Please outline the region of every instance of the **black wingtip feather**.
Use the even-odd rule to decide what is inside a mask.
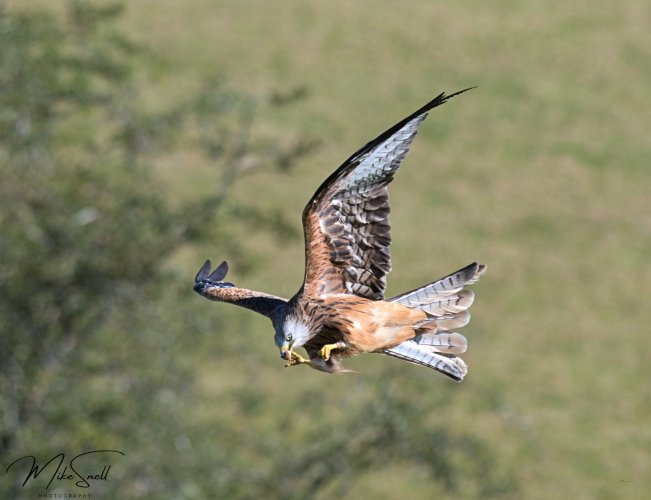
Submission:
[[[451,94],[447,95],[443,92],[441,93],[433,99],[411,115],[403,120],[400,124],[404,125],[413,119],[422,114],[427,112],[435,107],[439,106],[445,103],[454,97],[471,90],[477,88],[477,86],[473,86],[455,92]]]
[[[205,262],[198,272],[195,277],[195,283],[201,281],[205,279],[209,276],[211,267],[211,262],[210,260],[206,260]]]
[[[478,87],[474,86],[460,90],[448,95],[443,92],[414,112],[388,129],[377,137],[360,148],[347,159],[333,172],[323,182],[316,191],[304,209],[303,216],[305,218],[312,205],[325,190],[328,185],[335,179],[350,165],[358,158],[371,150],[401,129],[408,123],[418,117],[426,113],[432,109],[445,103],[454,97]]]
[[[347,159],[338,170],[329,177],[333,177],[342,168],[359,156],[370,150],[377,145],[381,143],[401,129],[408,123],[418,117],[426,113],[432,109],[445,103],[454,97],[478,87],[474,86],[447,95],[443,91],[433,99],[417,110],[399,122],[362,147]]]
[[[228,265],[226,261],[223,261],[208,277],[209,280],[216,281],[222,281],[225,276],[227,275],[228,271]]]
[[[228,272],[228,265],[226,261],[223,261],[211,274],[211,261],[207,259],[198,272],[195,277],[195,283],[205,280],[208,280],[218,282],[222,281]]]

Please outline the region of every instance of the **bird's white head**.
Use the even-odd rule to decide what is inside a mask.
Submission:
[[[291,357],[291,351],[295,348],[303,346],[309,338],[309,327],[305,322],[293,316],[287,316],[284,320],[277,325],[275,329],[275,341],[276,345],[280,350],[280,354],[283,359],[289,360]]]

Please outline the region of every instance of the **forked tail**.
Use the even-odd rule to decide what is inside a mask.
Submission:
[[[468,285],[476,282],[486,269],[485,265],[474,263],[439,280],[388,300],[408,307],[418,309],[426,313],[427,318],[414,325],[417,335],[413,338],[385,351],[385,354],[435,369],[457,381],[461,381],[467,373],[467,364],[456,355],[466,352],[467,341],[464,336],[451,330],[465,326],[470,320],[469,309],[474,300],[474,291],[463,289]]]

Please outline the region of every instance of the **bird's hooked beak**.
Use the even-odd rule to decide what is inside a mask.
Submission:
[[[288,345],[283,345],[280,349],[280,357],[285,360],[287,361],[291,361],[292,357],[293,345],[293,341]]]

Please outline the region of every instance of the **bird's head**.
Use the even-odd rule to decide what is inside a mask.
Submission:
[[[287,360],[291,360],[291,353],[295,348],[302,347],[309,339],[309,328],[306,323],[292,316],[288,316],[276,326],[274,339],[277,347],[279,348],[281,358]]]
[[[234,288],[233,284],[229,282],[224,282],[223,279],[226,275],[228,271],[228,266],[226,262],[222,262],[211,274],[211,264],[210,260],[206,260],[206,261],[197,274],[195,278],[194,291],[207,298],[212,298],[208,292],[214,288]]]

